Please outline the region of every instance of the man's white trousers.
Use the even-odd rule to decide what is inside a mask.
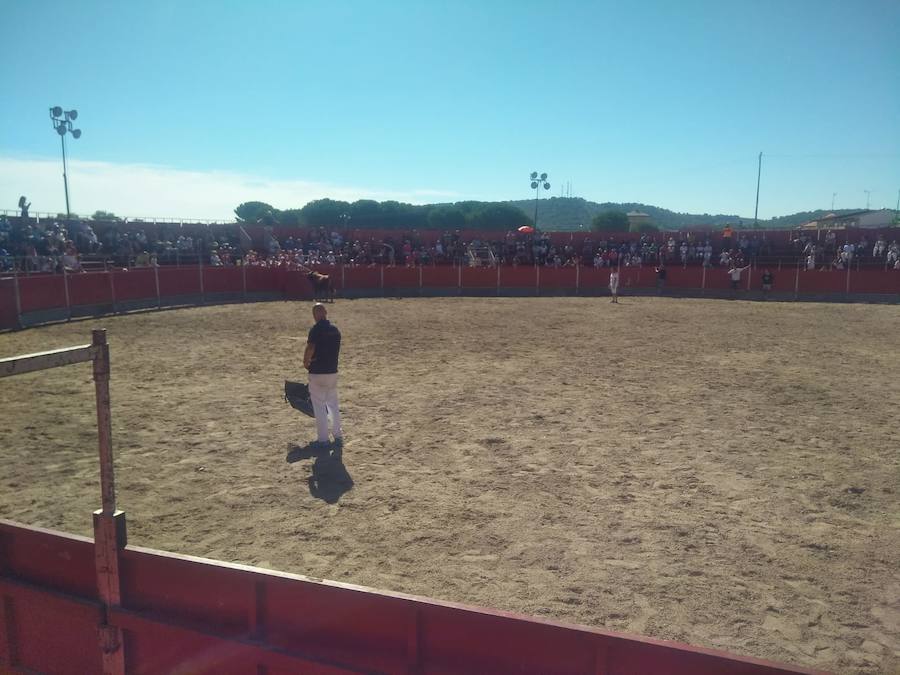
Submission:
[[[329,443],[329,416],[331,419],[331,427],[333,438],[342,438],[342,432],[337,389],[338,379],[338,373],[326,374],[315,374],[309,373],[309,390],[316,421],[317,435],[317,441]]]

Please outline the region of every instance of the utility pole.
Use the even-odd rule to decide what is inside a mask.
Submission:
[[[870,208],[870,199],[871,191],[869,190],[864,190],[867,196],[866,209],[869,210]]]
[[[835,200],[836,196],[836,192],[833,192],[832,198],[832,202],[831,209],[832,213],[834,212]]]
[[[754,228],[758,227],[758,210],[759,196],[761,173],[761,166],[762,152],[759,153],[758,177],[756,197],[756,203],[754,219]]]

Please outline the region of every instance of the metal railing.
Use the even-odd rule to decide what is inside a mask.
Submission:
[[[163,224],[183,224],[218,225],[237,225],[239,221],[213,218],[198,219],[194,218],[147,216],[129,216],[95,220],[90,216],[78,216],[73,213],[71,220],[98,222],[121,222],[125,224],[140,223]],[[65,214],[60,213],[29,211],[28,219],[45,220],[66,221]],[[10,218],[21,218],[21,213],[19,209],[1,209],[0,215]]]

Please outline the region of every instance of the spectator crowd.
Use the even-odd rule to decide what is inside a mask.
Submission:
[[[718,267],[726,270],[783,259],[789,263],[799,260],[802,270],[845,269],[853,263],[900,270],[900,244],[882,234],[857,231],[794,232],[786,248],[764,232],[726,229],[720,232],[661,232],[633,235],[618,233],[551,234],[544,232],[485,233],[465,239],[459,230],[440,233],[402,232],[353,237],[326,227],[297,229],[282,237],[267,227],[254,246],[237,225],[204,225],[152,224],[152,228],[120,221],[106,222],[75,220],[67,224],[58,221],[0,216],[0,271],[42,272],[81,271],[97,266],[140,267],[171,264],[201,264],[215,266],[245,265],[290,268],[321,265],[386,265],[393,266],[452,265],[489,266],[496,265],[565,267],[588,265],[598,268],[672,265]]]

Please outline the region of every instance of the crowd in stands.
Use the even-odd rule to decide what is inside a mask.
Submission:
[[[672,265],[732,268],[783,257],[786,262],[799,261],[803,270],[844,269],[855,263],[900,270],[900,246],[895,238],[889,242],[883,235],[854,231],[851,238],[846,232],[794,232],[788,246],[778,245],[764,232],[726,228],[721,232],[657,232],[638,235],[589,233],[561,237],[542,232],[509,231],[466,240],[459,231],[446,231],[436,238],[432,232],[423,237],[418,231],[357,238],[324,227],[301,229],[281,238],[269,227],[255,247],[245,238],[243,247],[238,226],[183,226],[176,224],[154,224],[147,228],[118,221],[101,223],[76,219],[70,223],[0,216],[0,271],[44,272],[83,271],[92,264],[137,267],[171,264],[244,265],[291,268],[321,265],[375,265],[412,266],[449,264],[460,265],[535,265],[557,267],[589,265],[597,268]]]

